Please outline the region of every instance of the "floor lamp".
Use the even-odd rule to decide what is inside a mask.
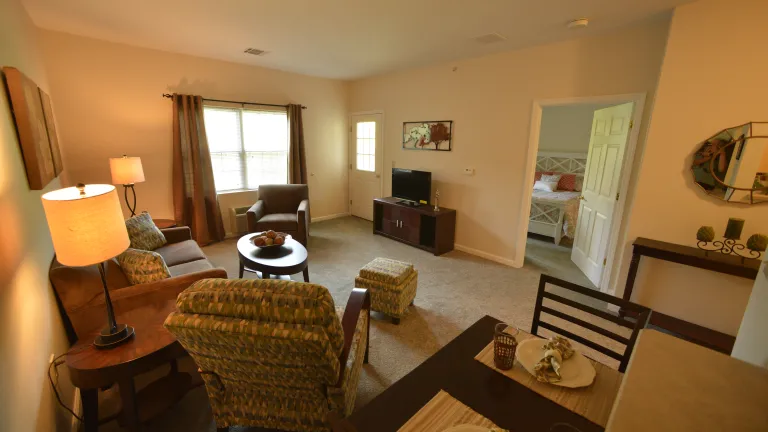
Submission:
[[[119,158],[109,158],[112,180],[112,184],[122,184],[124,187],[124,199],[127,206],[131,213],[131,217],[136,215],[136,195],[134,187],[135,183],[145,182],[145,179],[140,157],[129,157],[124,155]],[[133,199],[131,204],[128,198],[128,190],[131,190]]]
[[[134,335],[134,329],[126,324],[117,324],[107,285],[105,262],[125,251],[130,243],[115,186],[99,184],[88,185],[78,184],[77,186],[56,190],[45,194],[41,197],[56,254],[56,259],[63,265],[78,267],[97,265],[103,286],[107,313],[107,325],[94,340],[94,345],[99,348],[112,348],[126,341]]]

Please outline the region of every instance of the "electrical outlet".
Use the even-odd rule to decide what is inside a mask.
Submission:
[[[470,176],[475,174],[475,169],[470,167],[464,169],[464,174]]]

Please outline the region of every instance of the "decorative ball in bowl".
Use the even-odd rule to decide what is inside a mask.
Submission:
[[[278,248],[285,244],[286,239],[291,237],[287,234],[274,231],[270,230],[261,233],[253,237],[252,240],[255,246],[263,249]]]

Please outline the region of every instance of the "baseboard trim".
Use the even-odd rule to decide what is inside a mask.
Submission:
[[[317,217],[312,217],[311,223],[319,222],[348,216],[351,214],[348,212],[344,212],[346,213],[341,213],[323,216]]]
[[[82,418],[82,405],[79,388],[75,387],[74,391],[73,400],[73,404],[72,409],[76,415]],[[79,432],[80,428],[80,421],[74,416],[72,416],[71,423],[71,432]]]
[[[495,262],[508,266],[513,267],[520,267],[515,261],[495,255],[476,249],[465,246],[458,244],[454,244],[454,249],[473,255]]]

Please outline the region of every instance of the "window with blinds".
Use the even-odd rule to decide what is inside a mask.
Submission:
[[[205,106],[204,117],[213,170],[216,192],[255,189],[262,184],[286,184],[288,179],[288,127],[287,114],[285,110],[231,107]]]

